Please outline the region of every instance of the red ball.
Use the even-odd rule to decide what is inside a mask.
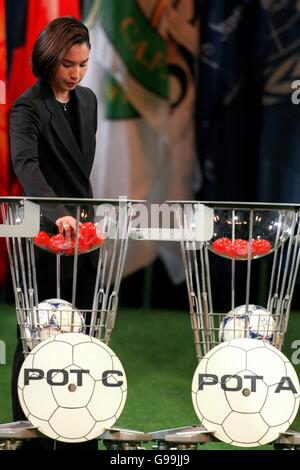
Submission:
[[[233,256],[236,258],[241,258],[243,259],[248,258],[248,250],[249,244],[247,240],[241,239],[237,239],[233,241],[233,249],[232,247],[233,252]]]
[[[54,235],[49,239],[49,243],[48,247],[51,252],[58,253],[63,253],[63,252],[65,249],[65,239],[63,235],[59,234],[55,235]]]
[[[217,239],[213,242],[212,247],[216,252],[222,254],[226,254],[232,243],[230,239],[225,237],[224,237]]]
[[[268,240],[264,239],[256,239],[252,241],[252,248],[253,256],[261,255],[265,255],[266,254],[271,250],[272,246],[270,242]]]
[[[44,231],[40,231],[34,238],[34,243],[37,245],[45,247],[48,246],[50,238],[49,234],[48,233]]]
[[[85,238],[95,238],[97,235],[96,229],[96,225],[92,222],[86,222],[80,225],[80,236],[84,237]]]
[[[68,241],[65,240],[64,247],[64,249],[63,254],[68,255],[74,255],[74,250],[75,240],[73,239]]]

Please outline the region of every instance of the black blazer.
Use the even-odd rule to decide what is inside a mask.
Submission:
[[[29,89],[17,99],[12,108],[10,120],[11,154],[14,170],[23,188],[25,196],[48,197],[62,197],[93,198],[92,190],[89,178],[93,163],[96,143],[95,136],[97,125],[97,101],[95,95],[89,88],[78,86],[74,91],[78,108],[80,149],[56,99],[50,86],[42,80],[38,80],[36,84]],[[49,206],[45,210],[48,218],[53,222],[58,218],[68,214],[69,210],[60,205],[55,207]]]

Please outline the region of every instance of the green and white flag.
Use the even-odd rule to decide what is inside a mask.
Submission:
[[[194,189],[199,189],[200,175],[197,167],[194,146],[194,107],[195,89],[191,65],[197,53],[198,43],[198,20],[195,13],[195,0],[95,0],[86,19],[90,32],[92,45],[89,68],[83,84],[90,87],[97,94],[99,105],[99,115],[96,156],[91,178],[95,197],[112,198],[126,196],[130,199],[145,199],[151,202],[162,202],[168,199],[192,199]],[[127,273],[144,267],[159,255],[165,259],[175,282],[182,280],[182,274],[169,263],[174,257],[172,244],[164,245],[164,249],[157,243],[134,243],[134,250],[129,249]]]

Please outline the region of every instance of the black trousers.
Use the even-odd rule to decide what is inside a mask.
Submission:
[[[80,310],[92,308],[96,271],[95,267],[91,262],[88,255],[81,263],[80,269],[78,273],[76,294],[76,307]],[[45,451],[49,450],[80,451],[86,451],[97,450],[97,441],[93,440],[83,443],[73,444],[56,441],[46,438],[44,439],[32,439],[23,443],[22,450],[40,450]],[[19,373],[23,363],[24,359],[22,344],[20,337],[19,327],[18,329],[18,341],[13,361],[11,389],[13,417],[14,421],[22,421],[27,419],[22,410],[18,397],[18,390],[17,386]],[[41,279],[37,271],[37,277],[39,302],[47,299],[56,297],[56,283],[55,279]],[[61,280],[61,299],[71,301],[72,297],[72,278],[66,278]]]

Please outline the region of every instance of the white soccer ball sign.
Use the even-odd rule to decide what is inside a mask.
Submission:
[[[83,442],[96,438],[113,425],[121,414],[125,404],[127,393],[127,384],[125,372],[119,359],[109,347],[97,339],[84,334],[74,333],[68,333],[48,338],[35,347],[27,356],[19,373],[18,386],[18,393],[21,406],[28,420],[43,434],[55,440],[72,443]]]
[[[261,446],[273,441],[290,427],[298,411],[300,387],[297,375],[291,363],[280,351],[267,342],[246,338],[240,338],[221,343],[209,351],[199,363],[194,374],[192,385],[192,398],[195,411],[203,426],[220,440],[232,445],[246,447]]]

